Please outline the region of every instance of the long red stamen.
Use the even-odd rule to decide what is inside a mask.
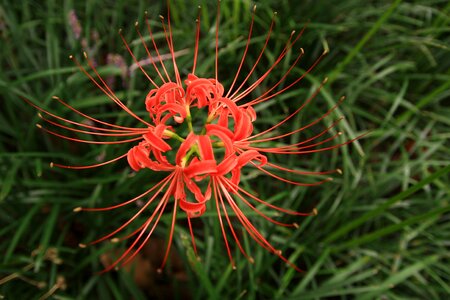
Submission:
[[[280,149],[286,149],[295,148],[301,145],[307,144],[310,142],[315,140],[331,130],[333,128],[342,120],[345,118],[343,117],[341,117],[336,120],[329,126],[319,133],[310,138],[294,144],[283,146],[277,147]]]
[[[222,217],[220,211],[219,198],[220,192],[219,194],[218,188],[219,182],[218,184],[214,178],[212,179],[213,183],[213,187],[214,197],[216,201],[216,208],[220,225],[225,244],[230,261],[233,269],[236,269],[236,266],[233,257],[232,257],[230,248],[228,242],[227,236],[223,223]]]
[[[139,137],[125,140],[115,141],[94,141],[79,139],[70,137],[54,132],[43,127],[39,124],[35,124],[38,128],[43,130],[48,133],[59,137],[65,139],[82,143],[95,144],[120,144],[137,141],[142,139],[142,137]]]
[[[175,180],[172,181],[167,190],[163,196],[161,200],[151,216],[139,229],[140,233],[131,246],[127,250],[127,252],[122,255],[122,259],[126,257],[126,256],[134,247],[142,237],[148,227],[151,223],[159,210],[158,216],[153,225],[151,229],[144,240],[141,242],[140,246],[136,249],[134,253],[128,257],[126,259],[122,264],[123,266],[129,263],[140,251],[147,243],[154,231],[157,226],[162,215],[169,201],[170,196],[173,192],[174,186],[176,185],[177,179],[175,179],[179,177],[177,170],[174,173]],[[135,233],[139,232],[139,231],[135,231]],[[120,261],[121,259],[117,260]]]
[[[299,272],[303,272],[298,267],[287,259],[282,255],[280,250],[275,249],[262,235],[253,225],[244,214],[240,213],[239,209],[233,200],[231,196],[225,188],[226,187],[222,187],[222,190],[230,205],[238,217],[241,223],[253,239],[264,248],[278,256],[278,257],[284,261],[289,265]]]
[[[196,67],[197,63],[198,55],[199,44],[200,36],[201,23],[200,19],[201,13],[201,8],[202,7],[198,6],[198,16],[196,20],[196,30],[195,39],[194,58],[193,65],[192,74],[195,74]]]
[[[258,235],[259,232],[255,229],[248,225],[251,224],[251,223],[237,206],[235,202],[232,198],[231,196],[225,188],[225,187],[221,186],[223,194],[227,200],[230,206],[241,223],[245,229],[256,242],[261,246],[267,250],[271,251],[274,247],[268,247],[262,240]]]
[[[268,96],[265,93],[251,102],[251,104],[245,104],[242,106],[253,105],[266,101],[275,97],[283,93],[291,88],[299,82],[314,69],[317,64],[329,53],[326,49],[307,70],[298,78],[293,82],[279,91],[275,93]]]
[[[127,42],[122,33],[122,31],[120,28],[119,33],[120,38],[121,36],[122,41],[130,55],[133,59],[135,63],[139,68],[141,71],[150,82],[151,84],[157,88],[159,87],[157,85],[147,73],[142,66],[139,60],[138,60],[129,46],[128,42]],[[135,27],[137,31],[138,25],[139,27],[138,22],[135,22]]]
[[[264,97],[269,94],[282,83],[283,83],[292,70],[298,63],[303,56],[304,54],[304,49],[300,47],[299,53],[294,61],[285,73],[276,84],[274,84],[271,88],[264,92],[261,96],[242,105],[240,106],[243,107],[252,106],[265,101],[268,99],[264,98]]]
[[[292,147],[288,148],[276,147],[265,148],[255,147],[246,147],[246,149],[251,149],[256,150],[262,152],[270,153],[283,154],[298,154],[302,149],[306,149],[313,148],[326,143],[333,140],[339,136],[342,135],[342,132],[339,132],[326,139],[310,145],[299,147]]]
[[[131,223],[149,206],[157,197],[161,192],[163,188],[167,185],[168,180],[167,179],[164,183],[152,197],[148,200],[146,204],[144,204],[140,210],[128,220],[118,228],[110,233],[96,240],[89,243],[89,244],[93,245],[108,239],[112,237],[121,231],[125,228]]]
[[[251,136],[243,140],[252,140],[250,143],[256,143],[269,141],[281,138],[280,136],[257,140],[253,140],[255,138],[261,136],[270,132],[287,122],[290,119],[296,115],[301,111],[315,98],[322,88],[327,81],[327,77],[308,99],[295,111],[280,122],[266,130],[257,134]],[[340,104],[346,97],[341,97],[337,105],[333,106],[333,108],[328,111],[328,114],[324,114],[321,118],[317,119],[306,126],[312,126],[324,118]],[[285,135],[282,135],[282,137],[291,135],[304,129],[309,128],[305,126],[301,128],[290,132]]]
[[[159,213],[151,229],[148,233],[144,240],[142,241],[140,245],[131,256],[126,259],[122,264],[122,266],[125,265],[131,261],[140,251],[147,243],[157,226],[163,214],[168,203],[169,197],[169,192],[166,192],[164,196],[150,218],[147,220],[144,227],[139,235],[136,239],[135,244],[134,242],[132,246],[130,246],[130,250],[133,248],[145,232],[151,223],[158,212],[159,210]]]
[[[228,98],[233,89],[236,82],[240,73],[247,54],[251,39],[253,30],[254,21],[256,9],[256,5],[254,5],[252,13],[251,21],[248,35],[245,48],[238,68],[232,83],[225,97]]]
[[[139,29],[138,22],[136,22],[135,25],[135,29],[138,34],[140,40],[146,51],[148,58],[153,66],[159,77],[162,81],[164,84],[165,82],[165,81],[160,72],[158,67],[156,65],[155,61],[148,48],[147,44],[144,39]],[[157,88],[159,88],[159,86],[158,86],[152,82],[153,85]],[[140,65],[137,66],[140,67]]]
[[[232,100],[236,102],[239,101],[245,97],[258,87],[270,74],[286,56],[287,54],[292,48],[302,35],[305,28],[303,28],[301,32],[296,36],[294,40],[292,40],[293,37],[295,33],[295,31],[292,32],[287,42],[286,43],[284,48],[278,57],[275,61],[263,75],[259,78],[244,91],[234,98]],[[298,54],[297,61],[300,59],[303,54],[301,49],[299,56]]]
[[[339,169],[337,169],[325,171],[304,171],[293,169],[287,168],[273,163],[269,163],[269,161],[266,165],[279,170],[291,173],[302,175],[325,175],[337,173],[339,173],[342,171]]]
[[[300,47],[297,57],[280,79],[279,81],[257,98],[246,103],[243,106],[255,105],[256,104],[267,100],[271,98],[265,97],[268,95],[285,80],[292,70],[297,64],[304,54],[304,49]],[[276,67],[287,52],[292,49],[296,42],[300,39],[309,23],[306,23],[300,32],[288,47],[286,47],[288,44],[287,44],[284,49],[280,54],[278,58],[264,76],[268,76],[272,70]],[[288,38],[288,43],[291,43],[290,42],[295,31],[293,31],[289,40]],[[310,67],[307,73],[313,69]],[[258,84],[263,81],[257,81]],[[301,80],[300,78],[297,82]],[[272,98],[276,96],[271,96]],[[305,75],[307,74],[302,74]]]
[[[149,194],[161,185],[166,183],[172,179],[174,175],[173,173],[169,173],[171,174],[169,175],[156,184],[151,188],[143,193],[129,200],[119,203],[119,204],[106,207],[88,208],[86,208],[78,207],[73,210],[77,212],[80,211],[93,212],[93,211],[97,212],[102,211],[108,211],[116,209],[125,206],[134,202]],[[160,192],[159,190],[158,193]]]
[[[81,116],[94,122],[115,128],[121,129],[119,130],[109,129],[97,127],[75,122],[65,119],[59,117],[51,114],[52,116],[69,123],[76,124],[76,125],[101,131],[119,132],[128,131],[133,131],[148,130],[145,128],[138,128],[126,127],[115,124],[113,124],[100,120],[99,120],[81,112],[70,105],[57,96],[53,96],[52,98],[56,100],[68,108]],[[49,114],[48,112],[45,113]]]
[[[286,154],[306,154],[322,152],[327,151],[338,148],[340,148],[343,146],[350,144],[359,139],[360,139],[370,133],[368,132],[367,132],[356,137],[343,143],[337,144],[329,147],[319,148],[320,149],[298,151],[286,152]]]
[[[219,193],[219,198],[222,208],[223,211],[229,227],[235,241],[242,254],[251,262],[253,263],[254,261],[254,259],[247,254],[245,250],[244,250],[234,229],[231,221],[228,214],[227,209],[224,203],[223,198],[221,193]],[[218,179],[219,184],[223,185],[220,179]]]
[[[259,54],[252,68],[247,75],[238,88],[233,93],[229,98],[233,100],[235,100],[234,99],[236,95],[241,89],[250,77],[253,72],[256,68],[265,51],[267,46],[270,39],[271,34],[273,30],[273,27],[275,23],[275,19],[276,13],[274,13],[265,41],[264,45]]]
[[[173,36],[171,24],[170,9],[170,0],[167,0],[167,11],[168,9],[167,16],[168,16],[167,20],[169,37],[169,41],[168,43],[170,51],[171,52],[173,65],[176,77],[177,84],[181,86],[182,82],[180,76],[178,67],[176,61],[174,51]],[[163,24],[164,32],[166,32],[165,29],[164,22]]]
[[[102,272],[107,272],[113,269],[118,264],[126,258],[125,262],[122,262],[122,266],[126,265],[132,259],[133,259],[146,243],[150,237],[157,225],[161,216],[164,211],[168,201],[167,200],[166,196],[168,193],[166,192],[162,200],[158,204],[150,218],[146,220],[144,224],[141,228],[140,233],[138,236],[122,255],[112,264]],[[140,245],[132,255],[128,256],[128,254],[132,251],[135,246],[141,239],[148,227],[152,222],[155,216],[159,211],[159,216],[155,222],[152,228],[146,238],[142,241]]]
[[[165,67],[165,65],[163,59],[162,59],[158,48],[156,44],[156,42],[153,36],[153,33],[151,29],[150,23],[148,19],[148,15],[146,13],[145,16],[145,20],[150,37],[152,41],[153,46],[156,53],[159,61],[167,78],[168,82],[172,82],[172,81]]]
[[[169,240],[168,238],[165,254],[163,260],[160,267],[157,271],[160,273],[161,273],[161,271],[164,267],[168,258],[170,251],[172,243],[173,235],[175,227],[175,224],[178,206],[178,199],[175,199],[173,213],[172,218],[171,227],[169,235]]]
[[[137,130],[135,131],[142,130],[146,130],[143,128],[134,128],[124,127],[112,124],[111,124],[97,120],[98,121],[103,124],[108,125],[112,127],[119,128],[124,128],[120,130],[118,130],[102,128],[90,125],[77,122],[63,118],[48,111],[36,105],[28,99],[23,97],[21,97],[23,100],[41,112],[46,114],[61,121],[71,124],[86,128],[89,128],[95,130],[113,132],[126,132],[126,131],[130,132],[133,130]],[[62,100],[55,96],[52,98],[55,99],[61,102]],[[96,120],[97,119],[91,118],[88,119],[92,120]],[[66,106],[70,106],[67,103]],[[79,113],[82,115],[84,114]]]
[[[124,154],[119,156],[113,159],[100,163],[91,165],[79,166],[72,166],[59,164],[51,162],[50,165],[52,167],[56,167],[68,169],[85,169],[94,168],[106,165],[117,161],[127,156],[127,153]]]
[[[217,2],[217,10],[215,36],[215,79],[217,83],[218,81],[218,61],[219,51],[218,47],[219,41],[219,32],[220,12],[220,7],[221,1],[219,0]],[[216,94],[218,88],[216,84]]]
[[[298,212],[282,208],[278,206],[274,205],[255,196],[245,190],[232,182],[228,179],[226,179],[227,184],[237,190],[248,196],[254,200],[268,207],[287,214],[299,216],[310,216],[314,214],[312,213],[308,213]]]
[[[152,125],[147,122],[143,120],[130,110],[117,96],[113,93],[105,82],[100,76],[85,52],[84,53],[85,57],[89,65],[94,72],[98,77],[103,84],[105,85],[106,89],[101,86],[86,70],[72,55],[70,56],[69,57],[88,78],[106,95],[114,102],[125,111],[130,115],[139,121],[150,127],[152,127]]]
[[[46,118],[40,114],[38,116],[44,121],[57,127],[65,129],[71,131],[85,134],[103,136],[121,137],[122,136],[132,136],[141,135],[148,131],[148,130],[138,132],[136,131],[129,131],[127,132],[123,131],[119,133],[107,133],[91,131],[83,130],[66,126]],[[99,129],[96,127],[87,125],[91,128],[91,129],[95,130]]]
[[[193,232],[193,228],[191,222],[191,218],[190,218],[188,213],[186,213],[187,218],[188,222],[189,232],[190,232],[191,240],[194,252],[195,255],[198,256],[197,249],[195,239],[195,237]]]
[[[315,186],[320,185],[326,182],[332,181],[334,179],[332,178],[327,178],[321,181],[310,183],[306,183],[289,180],[270,172],[262,167],[253,162],[250,162],[251,164],[264,173],[272,177],[284,182],[299,186]]]
[[[285,227],[295,227],[295,225],[286,223],[283,223],[275,220],[271,218],[262,212],[245,199],[241,194],[237,193],[234,194],[240,199],[255,212],[259,215],[263,217],[265,219],[274,224]],[[224,183],[228,185],[230,187],[232,187],[225,179]]]
[[[171,34],[170,29],[168,30],[165,25],[164,18],[163,16],[160,16],[160,18],[166,41],[167,44],[172,58],[172,62],[174,70],[176,82],[179,85],[181,85],[181,81],[177,66],[175,60],[174,52],[173,47],[171,40]],[[168,32],[169,30],[169,34]]]

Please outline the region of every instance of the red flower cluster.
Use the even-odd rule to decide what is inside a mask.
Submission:
[[[254,133],[254,123],[257,118],[254,106],[280,95],[300,82],[314,67],[326,53],[321,56],[303,74],[287,84],[283,84],[304,53],[301,48],[294,62],[274,85],[254,99],[251,94],[286,57],[303,33],[292,32],[284,48],[271,66],[253,82],[249,81],[261,59],[271,36],[274,20],[271,24],[263,47],[253,67],[237,87],[238,78],[249,49],[254,23],[253,13],[246,45],[241,61],[231,86],[226,90],[218,80],[218,58],[219,12],[217,17],[216,34],[215,78],[202,78],[195,75],[199,45],[200,23],[197,21],[193,68],[183,84],[175,58],[169,9],[167,24],[161,17],[167,45],[171,55],[175,78],[171,77],[162,59],[147,18],[146,25],[153,47],[148,46],[136,22],[136,28],[158,80],[151,78],[120,33],[125,45],[135,62],[153,86],[143,102],[151,121],[141,118],[127,107],[114,93],[85,54],[88,63],[95,75],[91,75],[75,58],[71,58],[99,89],[122,109],[144,127],[132,128],[106,122],[85,114],[55,96],[58,101],[93,124],[75,122],[61,117],[30,103],[47,116],[40,116],[50,125],[82,134],[120,138],[113,141],[101,141],[82,139],[68,136],[37,125],[48,133],[73,141],[94,144],[109,144],[134,143],[127,153],[105,162],[87,166],[69,166],[51,163],[53,167],[84,169],[102,166],[126,157],[131,168],[136,172],[146,169],[169,174],[142,195],[119,204],[103,208],[76,208],[75,211],[105,211],[119,208],[146,197],[146,201],[133,217],[112,232],[90,243],[94,244],[107,240],[116,241],[134,238],[127,249],[107,270],[130,261],[149,240],[169,202],[174,201],[169,240],[162,267],[167,260],[174,232],[176,216],[180,208],[186,215],[195,252],[196,250],[194,235],[190,218],[199,217],[212,206],[216,209],[228,255],[234,268],[228,237],[230,234],[238,248],[249,260],[254,261],[243,248],[235,228],[236,219],[257,243],[298,270],[296,266],[290,262],[270,243],[241,210],[240,205],[245,205],[262,217],[277,225],[292,227],[298,226],[275,221],[254,205],[260,204],[283,213],[300,216],[312,215],[316,212],[301,213],[276,206],[261,199],[239,186],[242,167],[251,166],[269,176],[291,184],[303,186],[318,185],[332,179],[327,178],[314,183],[304,183],[291,180],[279,175],[280,171],[304,175],[325,175],[341,171],[312,172],[286,168],[269,160],[267,154],[298,155],[334,149],[350,142],[317,148],[335,139],[340,133],[322,138],[339,120],[309,139],[290,145],[282,144],[282,139],[307,129],[317,124],[332,112],[340,102],[314,121],[298,129],[280,134],[277,130],[301,111],[318,93],[326,80],[299,108],[287,116],[282,121],[259,133]],[[151,215],[130,234],[119,238],[114,237],[150,208],[153,203]],[[190,113],[195,110],[203,112],[206,117],[198,120]],[[273,146],[273,141],[278,141],[278,146]],[[210,205],[212,198],[216,205]]]

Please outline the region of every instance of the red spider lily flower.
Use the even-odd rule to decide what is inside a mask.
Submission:
[[[235,267],[228,238],[230,234],[240,251],[252,262],[252,257],[244,250],[230,215],[235,217],[248,234],[260,245],[299,271],[298,267],[292,263],[264,237],[240,208],[243,204],[268,221],[280,226],[297,227],[297,223],[283,223],[272,218],[256,207],[261,204],[276,211],[296,216],[312,216],[316,211],[301,213],[270,204],[239,186],[243,167],[252,167],[278,180],[300,186],[314,186],[329,181],[329,177],[313,183],[306,183],[292,180],[280,175],[280,171],[292,174],[323,176],[341,171],[335,170],[316,172],[291,169],[270,161],[267,154],[298,155],[326,151],[351,143],[355,139],[342,143],[329,145],[340,133],[323,138],[330,129],[336,126],[340,119],[311,138],[289,145],[274,146],[273,142],[278,141],[280,145],[282,139],[315,126],[332,112],[343,100],[312,122],[292,131],[276,134],[281,127],[304,109],[315,97],[325,83],[326,78],[312,95],[299,108],[271,127],[261,132],[254,133],[254,123],[257,118],[254,106],[279,96],[297,85],[319,62],[326,55],[326,51],[300,76],[285,84],[286,79],[304,54],[303,48],[299,50],[295,60],[278,81],[255,99],[250,95],[269,77],[274,69],[284,60],[303,34],[304,28],[298,33],[292,32],[285,45],[272,65],[252,82],[250,80],[267,47],[275,22],[273,17],[263,46],[252,68],[242,81],[238,80],[250,46],[254,26],[255,8],[252,14],[246,45],[231,85],[226,88],[219,82],[219,28],[220,4],[218,8],[215,32],[215,69],[214,78],[196,76],[200,35],[200,13],[196,25],[192,72],[183,81],[177,64],[173,40],[169,4],[167,21],[160,17],[174,74],[170,75],[155,41],[147,16],[144,23],[151,43],[147,43],[136,22],[136,30],[156,77],[151,76],[133,52],[121,32],[120,36],[127,50],[152,87],[142,102],[149,114],[149,118],[140,117],[121,101],[98,72],[86,53],[84,55],[93,75],[71,55],[70,57],[84,74],[112,101],[139,123],[141,127],[127,127],[100,120],[83,113],[58,97],[53,98],[69,109],[92,122],[87,124],[65,119],[26,100],[42,113],[41,118],[51,126],[81,134],[103,137],[115,137],[113,141],[100,141],[69,136],[38,124],[40,128],[51,134],[70,141],[93,144],[128,144],[130,148],[126,153],[104,162],[85,166],[73,166],[51,163],[52,167],[79,169],[95,168],[126,158],[131,169],[136,172],[145,169],[167,173],[166,177],[145,192],[127,201],[103,208],[75,208],[75,211],[108,211],[123,207],[144,198],[145,202],[130,219],[111,232],[88,244],[94,244],[108,240],[115,242],[133,239],[122,255],[111,265],[105,271],[124,265],[133,259],[150,238],[168,205],[173,202],[172,218],[165,255],[161,267],[165,265],[173,238],[177,214],[180,210],[186,214],[194,251],[197,252],[191,219],[201,216],[205,211],[215,206],[226,248],[231,264]],[[204,111],[207,115],[200,126],[193,122],[192,109]],[[129,234],[117,237],[127,226],[136,226],[135,230]],[[138,218],[149,212],[143,223],[136,225]]]

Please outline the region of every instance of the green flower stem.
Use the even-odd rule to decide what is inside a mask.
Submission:
[[[187,116],[186,114],[186,119],[189,131],[192,132],[194,132],[192,122],[192,117],[191,115],[189,106],[187,106],[186,108]]]
[[[168,130],[165,130],[164,133],[165,136],[172,138],[181,142],[183,142],[186,140],[180,136],[176,133]]]
[[[183,167],[187,165],[187,164],[191,159],[194,154],[197,154],[199,157],[199,150],[197,145],[193,145],[182,160],[181,164],[182,166]]]

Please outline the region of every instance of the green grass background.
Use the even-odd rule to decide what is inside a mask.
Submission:
[[[318,207],[319,215],[306,218],[278,217],[284,221],[297,221],[301,228],[291,230],[275,226],[256,216],[251,217],[258,229],[306,272],[298,273],[247,238],[243,238],[245,246],[256,260],[253,266],[233,247],[238,269],[233,272],[228,260],[216,217],[212,207],[196,225],[197,239],[201,262],[194,260],[182,215],[176,230],[174,248],[180,261],[177,273],[169,264],[164,275],[156,275],[152,267],[142,276],[146,283],[142,287],[129,272],[121,271],[97,275],[102,268],[99,257],[114,247],[107,243],[81,249],[75,245],[98,238],[123,222],[133,214],[133,208],[112,213],[72,213],[76,206],[103,206],[131,198],[149,187],[161,177],[146,171],[132,178],[125,162],[87,171],[50,169],[49,161],[78,165],[93,163],[98,156],[112,157],[126,151],[124,147],[80,145],[56,139],[38,130],[35,125],[39,120],[34,109],[21,100],[21,95],[60,115],[76,119],[68,110],[50,99],[55,94],[93,116],[113,119],[124,126],[135,124],[108,101],[68,59],[70,53],[81,60],[83,48],[72,32],[67,17],[72,8],[78,15],[88,52],[104,75],[115,78],[114,88],[130,107],[145,116],[143,100],[149,87],[139,71],[122,81],[120,67],[105,66],[107,54],[121,54],[129,65],[132,61],[116,32],[120,27],[140,58],[145,54],[134,28],[135,20],[142,21],[146,9],[152,18],[155,31],[161,32],[157,15],[166,13],[165,3],[160,1],[15,1],[1,0],[0,7],[0,295],[6,299],[144,299],[148,298],[235,299],[444,299],[450,296],[450,224],[449,203],[450,74],[449,70],[450,4],[444,0],[414,1],[258,1],[255,33],[243,73],[250,69],[258,56],[273,11],[277,11],[277,24],[265,55],[251,79],[257,78],[273,62],[292,30],[311,22],[300,43],[307,54],[292,74],[298,76],[327,48],[331,52],[299,86],[258,107],[257,129],[269,126],[300,105],[326,76],[330,80],[313,103],[283,129],[294,129],[319,117],[343,95],[348,98],[322,125],[329,124],[341,115],[347,117],[339,126],[342,142],[368,131],[369,136],[338,150],[277,160],[287,166],[320,170],[342,168],[343,175],[334,177],[334,181],[317,187],[296,187],[276,182],[249,169],[242,182],[245,188],[280,206],[300,210]],[[197,5],[202,4],[202,36],[198,74],[213,78],[215,3],[203,1],[173,1],[171,6],[175,48],[191,51],[178,59],[184,77],[191,67]],[[220,37],[219,78],[226,87],[230,84],[244,48],[252,4],[248,1],[224,1],[222,5]],[[254,94],[258,94],[280,78],[289,65],[283,62]],[[171,217],[165,216],[154,235],[164,241]],[[294,143],[311,136],[312,132],[302,132],[285,141]],[[147,257],[164,250],[154,249]],[[295,56],[294,51],[289,55],[291,63]]]

